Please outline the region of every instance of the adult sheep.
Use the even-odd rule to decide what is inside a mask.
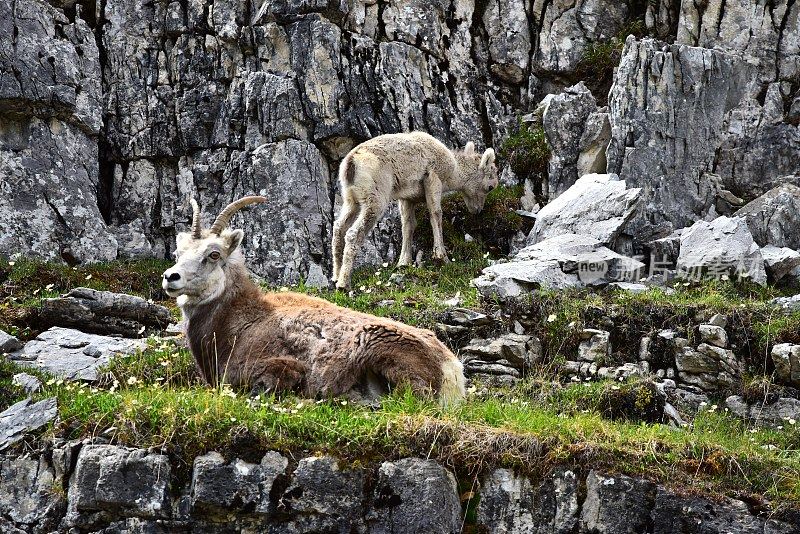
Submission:
[[[265,293],[250,279],[240,248],[243,231],[227,229],[231,216],[249,204],[264,202],[265,197],[249,196],[232,203],[223,210],[209,229],[201,229],[199,205],[192,199],[194,213],[191,231],[177,235],[177,263],[163,274],[162,286],[168,295],[176,298],[186,321],[186,332],[191,352],[204,379],[213,386],[223,382],[235,386],[276,392],[293,391],[312,397],[347,395],[373,398],[400,384],[407,384],[417,394],[434,394],[444,404],[464,397],[464,377],[461,363],[430,331],[343,308],[318,298],[291,292]]]
[[[498,183],[494,149],[489,148],[480,155],[470,141],[462,151],[452,151],[434,137],[422,132],[380,135],[357,146],[346,155],[339,168],[339,180],[343,204],[333,229],[332,247],[333,261],[333,280],[340,289],[349,287],[354,258],[365,237],[373,228],[392,200],[398,200],[402,229],[402,245],[398,265],[409,265],[412,261],[413,234],[416,226],[415,203],[425,201],[429,212],[433,234],[433,258],[444,262],[448,257],[443,243],[441,198],[443,193],[460,192],[470,213],[478,213],[483,207],[486,196]]]

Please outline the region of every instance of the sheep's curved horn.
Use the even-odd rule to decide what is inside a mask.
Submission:
[[[198,203],[193,197],[190,201],[193,210],[192,225],[191,227],[192,237],[197,239],[201,238],[201,231],[202,231],[200,218],[201,212]]]
[[[267,198],[262,196],[247,196],[229,204],[218,216],[209,230],[213,234],[219,235],[228,225],[233,215],[241,209],[251,204],[267,202]]]

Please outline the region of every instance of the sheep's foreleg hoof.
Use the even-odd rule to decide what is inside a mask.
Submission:
[[[432,256],[433,261],[437,263],[442,264],[449,263],[449,259],[445,251],[440,251],[438,252],[434,252]]]

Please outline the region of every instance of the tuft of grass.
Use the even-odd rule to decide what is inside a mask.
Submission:
[[[150,338],[147,349],[128,355],[121,355],[113,359],[106,365],[100,368],[98,374],[98,385],[102,387],[119,387],[133,377],[138,381],[165,386],[186,386],[199,385],[202,381],[197,373],[194,360],[189,349],[178,345],[174,339],[160,339]]]

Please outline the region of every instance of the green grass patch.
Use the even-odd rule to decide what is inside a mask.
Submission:
[[[460,406],[445,409],[401,391],[386,398],[379,409],[371,409],[339,399],[317,400],[270,396],[246,397],[225,388],[214,389],[196,386],[166,386],[141,378],[133,383],[124,380],[114,391],[52,381],[45,395],[58,395],[61,424],[56,430],[72,438],[101,435],[117,443],[141,447],[160,447],[175,455],[186,473],[194,456],[212,450],[256,459],[267,450],[328,452],[351,462],[366,462],[412,455],[430,456],[456,468],[463,475],[473,476],[491,467],[508,466],[536,476],[557,465],[598,468],[647,477],[660,482],[718,494],[763,495],[779,504],[800,505],[800,436],[794,426],[779,430],[755,429],[715,408],[700,414],[689,428],[608,420],[589,401],[607,384],[550,385],[547,394],[529,396],[524,386],[493,397],[473,397]]]

